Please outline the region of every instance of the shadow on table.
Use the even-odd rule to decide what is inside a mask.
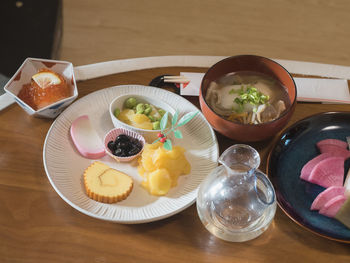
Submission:
[[[287,235],[289,239],[296,243],[301,243],[305,246],[309,247],[310,249],[317,250],[324,253],[331,255],[335,253],[340,254],[339,251],[341,251],[341,255],[349,255],[349,246],[348,244],[335,241],[319,236],[307,230],[290,220],[280,209],[277,221],[282,224],[279,226],[279,230],[285,235]],[[279,220],[283,218],[283,221]]]

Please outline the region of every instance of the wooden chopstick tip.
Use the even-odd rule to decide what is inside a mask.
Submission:
[[[181,76],[165,76],[163,77],[163,81],[169,83],[189,83],[190,81],[189,79],[185,77],[180,75]]]

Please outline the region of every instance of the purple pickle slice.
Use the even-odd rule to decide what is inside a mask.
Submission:
[[[343,195],[339,195],[335,197],[334,197],[325,204],[319,211],[319,213],[325,216],[333,218],[337,213],[345,202],[346,201],[346,197]]]
[[[326,140],[322,140],[317,143],[316,144],[318,148],[321,144],[322,145],[328,144],[338,146],[344,149],[347,149],[348,145],[347,142],[341,140],[335,139],[324,139]]]
[[[344,158],[340,157],[329,157],[319,162],[313,169],[308,179],[308,181],[312,183],[317,184],[326,188],[330,187],[331,186],[343,186],[344,176]]]
[[[318,148],[321,153],[330,153],[334,155],[335,156],[341,156],[345,159],[349,158],[350,156],[350,151],[347,150],[339,146],[331,144],[322,144],[324,145],[319,145]]]
[[[332,186],[323,191],[316,197],[311,206],[311,210],[319,210],[330,200],[335,197],[340,195],[344,195],[345,191],[345,188],[342,186]]]
[[[301,172],[300,178],[306,181],[308,181],[308,179],[310,175],[313,168],[321,161],[329,157],[330,157],[334,156],[330,153],[324,153],[322,154],[321,154],[312,159],[305,164],[302,169]]]

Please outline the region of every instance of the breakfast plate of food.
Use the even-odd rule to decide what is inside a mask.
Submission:
[[[165,90],[147,86],[135,85],[122,85],[96,91],[76,101],[57,117],[48,132],[45,140],[43,152],[43,160],[45,171],[52,186],[61,198],[74,208],[85,214],[100,219],[120,223],[131,224],[151,222],[171,216],[185,209],[195,202],[199,185],[210,171],[216,167],[219,151],[215,133],[206,119],[193,104],[180,96]],[[148,124],[148,119],[135,111],[137,105],[128,109],[110,109],[111,104],[116,98],[129,95],[139,98],[143,97],[158,105],[166,104],[177,112],[169,114],[174,118],[166,122]],[[129,130],[127,125],[117,126],[120,121],[112,118],[117,117],[131,126],[125,118],[132,116],[144,125],[149,125],[157,130],[152,133],[138,133],[144,126],[133,127]],[[138,155],[135,159],[131,158],[121,149],[117,149],[117,143],[125,145],[125,140],[135,140],[134,136],[140,141],[130,155]],[[119,195],[111,198],[104,198],[109,193],[100,193],[101,185],[108,189],[113,187],[117,179],[124,186]],[[152,157],[156,153],[161,162],[169,164],[167,169],[152,170]],[[89,139],[91,134],[99,140],[100,145],[93,145]],[[148,111],[149,104],[144,103],[144,107],[138,106],[137,110]],[[169,131],[163,129],[168,124],[177,128]],[[161,173],[170,180],[158,180]],[[163,146],[170,148],[170,157],[168,152],[164,153]],[[126,138],[119,130],[124,130],[130,138]],[[155,144],[153,136],[161,134]],[[182,121],[191,114],[191,120]],[[163,158],[174,158],[171,162]],[[102,147],[103,146],[108,154],[103,153]],[[162,112],[163,117],[168,114]],[[96,187],[96,181],[100,186]]]
[[[350,178],[349,171],[350,163],[349,159],[350,153],[347,138],[350,134],[349,112],[327,112],[314,115],[299,121],[284,131],[278,139],[269,156],[267,172],[275,188],[278,203],[281,209],[294,221],[308,230],[326,238],[342,242],[350,243]]]

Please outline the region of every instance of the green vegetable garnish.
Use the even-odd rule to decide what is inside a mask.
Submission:
[[[240,89],[231,89],[229,92],[229,94],[240,94],[244,93],[244,87],[242,84]]]
[[[145,108],[144,113],[145,115],[149,115],[152,111],[152,107],[148,104],[145,104]]]
[[[143,114],[145,109],[145,108],[144,104],[140,103],[138,105],[137,103],[136,110],[136,114]]]
[[[131,97],[129,98],[124,102],[124,106],[127,108],[132,109],[137,105],[137,100],[135,98]]]
[[[243,105],[249,103],[253,105],[259,105],[267,103],[269,99],[269,96],[265,95],[257,90],[254,86],[247,86],[246,90],[241,89],[241,91],[239,91],[239,96],[234,99],[235,104],[236,103],[243,108]]]
[[[153,130],[159,130],[160,128],[160,121],[157,121],[152,123],[153,127]]]
[[[147,107],[143,113],[144,114],[148,115],[149,114],[152,112],[152,108],[150,107],[148,107],[148,109]]]
[[[162,109],[158,109],[158,113],[162,116],[161,117],[165,114],[166,111]]]
[[[118,108],[117,107],[114,111],[114,116],[117,117],[118,117],[120,113],[120,109]]]
[[[156,120],[153,116],[149,115],[148,118],[152,121],[150,122],[155,122]]]

